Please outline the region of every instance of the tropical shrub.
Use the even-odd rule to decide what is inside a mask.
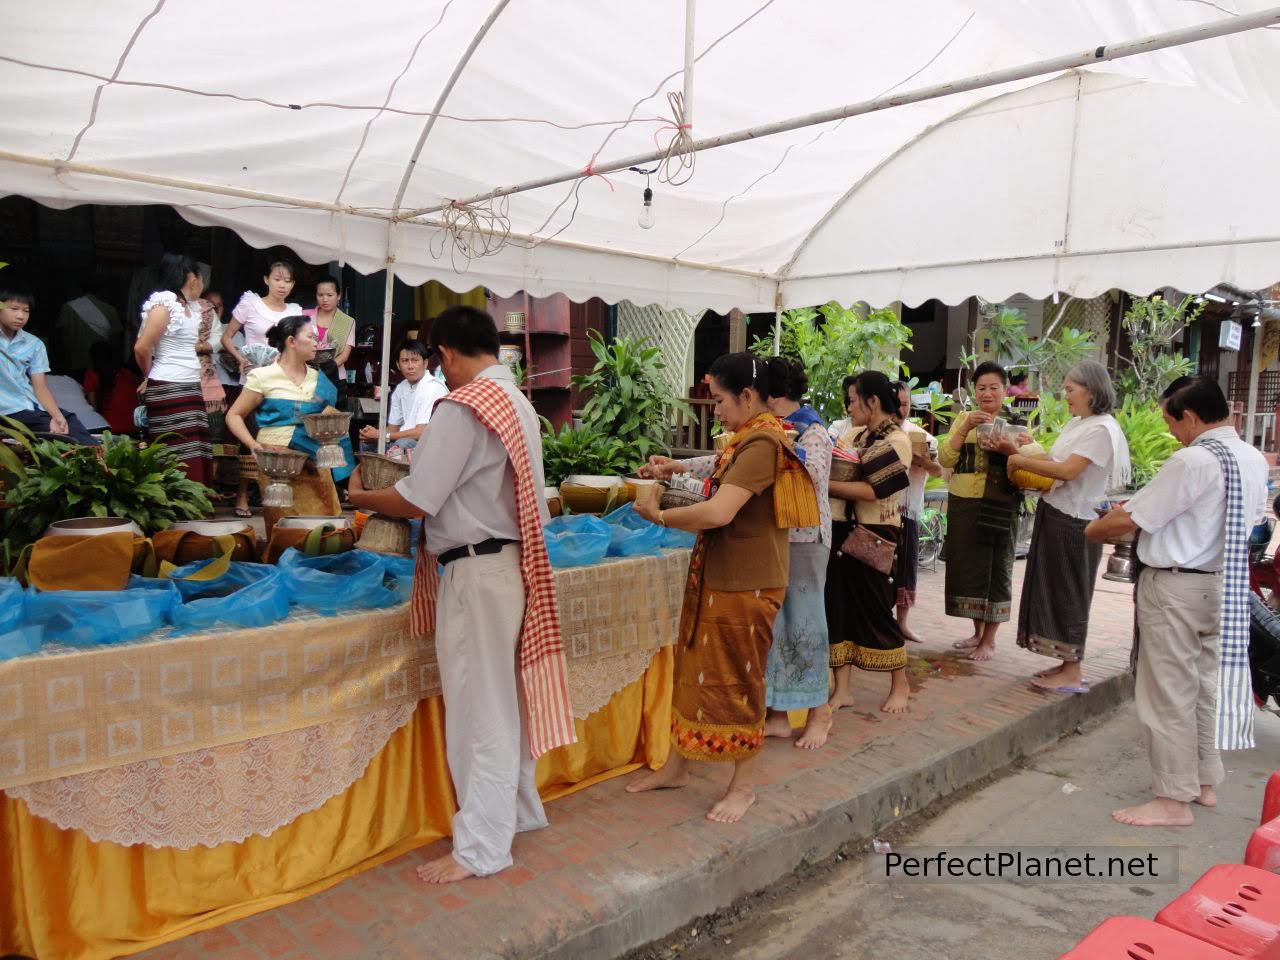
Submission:
[[[607,345],[599,332],[591,331],[588,339],[596,361],[591,373],[572,377],[573,383],[579,390],[591,394],[582,411],[583,426],[620,442],[623,450],[622,470],[634,470],[647,461],[651,454],[668,454],[668,419],[676,409],[692,412],[674,393],[660,373],[666,367],[661,358],[661,351],[647,339],[620,338]]]
[[[895,379],[907,368],[898,358],[901,350],[910,345],[911,331],[890,308],[871,310],[864,320],[854,309],[832,302],[817,309],[804,308],[787,311],[782,316],[780,354],[801,361],[809,378],[809,403],[828,421],[844,418],[846,404],[841,387],[844,377],[870,369],[881,370]],[[774,352],[774,340],[772,334],[755,340],[750,349],[759,356],[771,356]]]
[[[1178,377],[1194,372],[1192,362],[1175,351],[1174,340],[1178,333],[1199,316],[1204,304],[1196,304],[1189,295],[1176,304],[1158,295],[1149,298],[1141,297],[1133,299],[1122,320],[1122,326],[1129,339],[1131,356],[1119,358],[1128,366],[1119,374],[1117,386],[1124,397],[1134,396],[1140,401],[1156,401],[1165,388]]]
[[[1169,432],[1161,409],[1157,403],[1151,400],[1141,400],[1136,396],[1126,396],[1115,416],[1128,442],[1133,474],[1132,487],[1137,490],[1150,481],[1173,453],[1180,449],[1180,444]]]

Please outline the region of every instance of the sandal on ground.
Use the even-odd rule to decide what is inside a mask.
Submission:
[[[1032,682],[1031,685],[1034,689],[1045,692],[1064,694],[1084,694],[1090,692],[1090,686],[1087,681],[1083,681],[1079,686],[1067,685],[1049,687]]]

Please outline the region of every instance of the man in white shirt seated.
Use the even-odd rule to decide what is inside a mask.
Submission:
[[[1215,786],[1225,778],[1219,749],[1241,749],[1252,745],[1252,699],[1248,669],[1248,535],[1266,510],[1268,467],[1261,453],[1241,440],[1230,420],[1230,408],[1217,382],[1205,376],[1178,378],[1160,399],[1169,431],[1183,446],[1165,464],[1155,478],[1122,506],[1086,526],[1085,537],[1098,543],[1138,530],[1137,556],[1143,565],[1136,588],[1136,711],[1152,767],[1154,800],[1112,813],[1117,822],[1138,826],[1190,826],[1194,820],[1191,804],[1216,806]]]
[[[425,345],[417,339],[406,339],[399,349],[397,365],[404,379],[393,391],[389,403],[387,421],[387,435],[388,453],[394,448],[407,452],[415,447],[430,419],[436,403],[448,393],[448,389],[434,374],[427,361]],[[377,450],[378,432],[377,427],[365,426],[360,433],[362,450]]]

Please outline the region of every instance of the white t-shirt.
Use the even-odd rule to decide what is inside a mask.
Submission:
[[[447,387],[428,373],[415,384],[404,379],[394,390],[388,408],[388,424],[397,425],[400,430],[408,430],[429,422],[436,402],[448,393]]]
[[[1043,495],[1045,502],[1070,516],[1085,520],[1095,520],[1098,515],[1094,508],[1106,495],[1114,459],[1114,449],[1111,435],[1106,422],[1112,418],[1106,415],[1095,415],[1083,418],[1075,417],[1065,425],[1051,448],[1049,455],[1054,462],[1063,463],[1073,454],[1089,459],[1090,463],[1074,480],[1057,482],[1051,490]]]
[[[1221,439],[1240,466],[1246,533],[1266,515],[1268,466],[1262,453],[1242,441],[1232,426],[1224,426],[1205,432],[1188,447],[1174,453],[1152,480],[1124,506],[1139,528],[1138,555],[1145,565],[1162,568],[1177,567],[1205,570],[1221,570],[1225,535],[1225,487],[1221,465],[1213,452],[1202,445],[1202,440]]]
[[[925,469],[912,466],[907,470],[910,484],[905,494],[903,512],[908,518],[917,519],[923,509],[925,485],[929,475]],[[928,438],[928,449],[931,456],[936,458],[938,447],[937,439],[927,431],[909,420],[905,420],[902,425],[903,431],[909,434],[918,432]]]
[[[267,307],[260,296],[249,291],[244,293],[232,312],[232,317],[240,323],[245,335],[245,342],[247,346],[267,345],[266,333],[278,322],[285,317],[304,313],[301,307],[298,303],[287,303],[282,311],[276,311]]]

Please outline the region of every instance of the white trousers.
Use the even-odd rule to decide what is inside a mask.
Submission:
[[[454,859],[480,877],[512,865],[511,849],[514,833],[548,825],[535,783],[535,762],[528,745],[524,704],[518,676],[517,647],[525,606],[518,545],[508,545],[498,554],[462,558],[446,565],[439,590],[435,641],[444,698],[447,758],[460,809],[453,819]]]
[[[1219,659],[1219,578],[1215,576],[1148,569],[1142,570],[1137,591],[1137,616],[1139,631],[1135,701],[1137,715],[1152,767],[1153,791],[1159,796],[1188,803],[1199,796],[1201,785],[1216,785],[1224,780],[1224,770],[1215,737]]]

